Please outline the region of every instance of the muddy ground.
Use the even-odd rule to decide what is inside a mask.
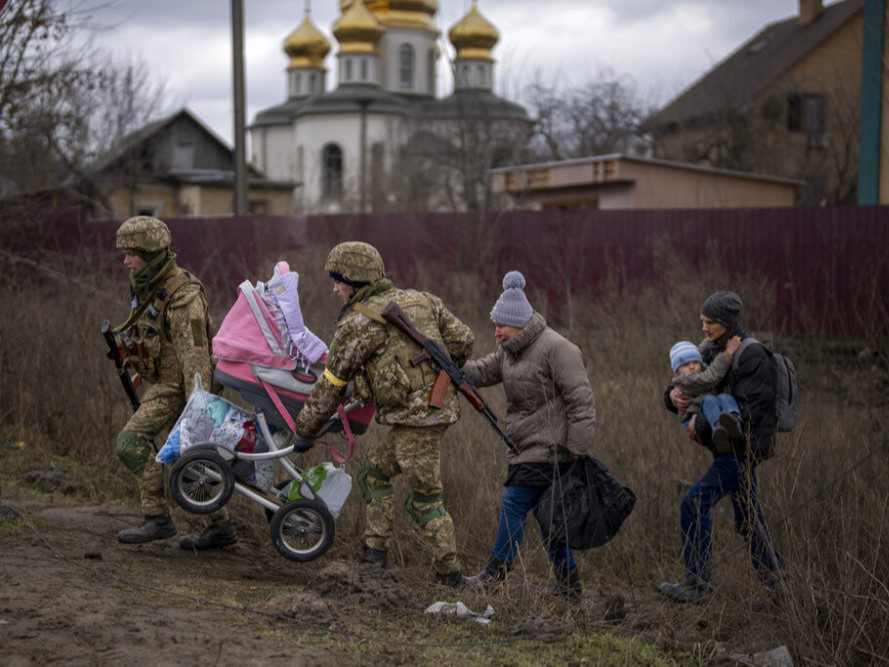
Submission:
[[[712,613],[671,606],[649,597],[587,587],[582,600],[571,606],[516,589],[497,595],[455,593],[432,584],[421,568],[384,571],[357,563],[339,547],[311,564],[291,563],[241,530],[237,546],[200,554],[179,549],[178,537],[138,546],[118,545],[115,533],[140,521],[138,513],[110,504],[90,505],[12,495],[4,488],[0,507],[2,591],[0,598],[0,665],[208,664],[412,664],[434,662],[445,664],[558,664],[588,661],[591,638],[603,632],[653,649],[658,661],[732,664],[731,654],[753,652],[752,636],[736,626],[730,633],[704,619]],[[481,625],[466,619],[432,617],[422,612],[435,600],[462,601],[470,608],[481,612],[490,601],[497,611],[491,624]],[[747,616],[748,629],[775,620],[763,615]],[[183,526],[187,518],[177,517],[180,532],[200,528],[200,522]],[[625,657],[632,665],[654,659]]]

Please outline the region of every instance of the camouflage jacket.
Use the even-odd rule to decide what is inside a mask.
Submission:
[[[188,396],[193,389],[195,372],[199,374],[207,391],[212,387],[212,364],[210,354],[210,342],[212,338],[212,324],[209,314],[205,289],[198,279],[179,267],[172,259],[149,284],[145,298],[134,305],[127,321],[114,330],[125,361],[149,383],[145,399],[156,395],[178,394]]]
[[[449,386],[441,410],[428,406],[429,394],[438,372],[428,360],[413,367],[408,360],[422,350],[418,345],[380,318],[379,314],[390,301],[396,301],[409,316],[418,330],[441,343],[458,365],[463,365],[471,353],[475,338],[470,329],[450,312],[439,298],[429,293],[393,288],[349,306],[339,320],[333,341],[330,346],[323,377],[319,379],[296,421],[296,430],[299,437],[309,438],[315,434],[333,412],[346,391],[347,382],[355,380],[356,395],[365,400],[373,400],[376,404],[376,420],[382,424],[400,424],[414,426],[428,426],[454,423],[459,417],[459,402],[453,386]]]

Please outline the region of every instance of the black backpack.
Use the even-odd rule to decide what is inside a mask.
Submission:
[[[611,540],[632,511],[637,498],[629,488],[623,486],[613,477],[604,464],[592,457],[585,457],[577,461],[544,492],[533,511],[544,536],[550,543],[563,544],[573,549],[586,549],[602,545]]]
[[[778,430],[784,432],[790,432],[795,425],[798,417],[798,387],[796,370],[792,361],[786,356],[773,352],[763,345],[773,359],[776,376],[776,383],[775,406]],[[737,371],[740,356],[746,348],[755,343],[762,345],[757,339],[748,336],[741,343],[738,349],[733,356],[732,365],[733,370]]]

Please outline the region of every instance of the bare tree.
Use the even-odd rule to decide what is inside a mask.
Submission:
[[[532,149],[537,160],[559,160],[618,152],[645,152],[647,145],[640,129],[641,122],[651,111],[638,93],[632,79],[605,68],[579,86],[565,91],[558,80],[547,81],[539,70],[525,89],[524,97],[536,119]]]
[[[0,23],[0,194],[22,193],[65,183],[73,188],[72,194],[101,193],[90,181],[89,165],[110,151],[120,139],[147,122],[159,109],[164,97],[164,86],[153,82],[143,62],[116,62],[92,46],[87,36],[91,10],[82,6],[62,10],[57,0],[18,0],[10,4]]]

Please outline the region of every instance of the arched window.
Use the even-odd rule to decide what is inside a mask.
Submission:
[[[433,49],[429,49],[427,54],[428,58],[427,67],[427,76],[428,80],[427,85],[428,92],[433,95],[435,94],[435,57]]]
[[[400,88],[404,90],[409,90],[413,88],[414,68],[414,50],[411,45],[406,43],[401,45],[399,52],[399,58]]]
[[[343,159],[342,150],[337,144],[326,144],[322,151],[322,196],[326,199],[335,199],[341,197],[343,188]]]

